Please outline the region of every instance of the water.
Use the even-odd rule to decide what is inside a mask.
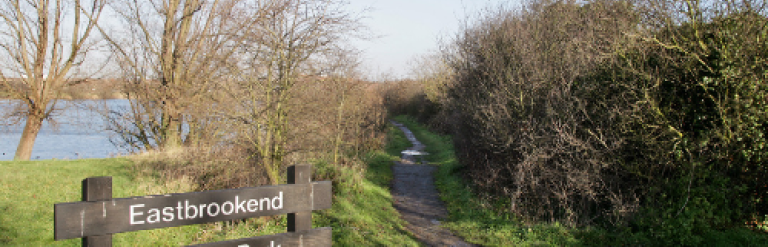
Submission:
[[[71,159],[94,158],[104,158],[113,156],[125,151],[118,148],[110,142],[111,132],[106,130],[107,125],[99,111],[107,108],[115,110],[129,106],[128,100],[120,99],[112,100],[77,100],[69,101],[61,100],[58,105],[62,106],[54,118],[55,122],[45,121],[36,139],[31,158],[32,160],[45,159]],[[9,119],[2,119],[0,123],[0,160],[12,160],[24,127],[24,122],[12,124]],[[11,108],[12,101],[6,100],[0,100],[0,116]]]

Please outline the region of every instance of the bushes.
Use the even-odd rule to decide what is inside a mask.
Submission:
[[[701,245],[701,236],[712,230],[741,225],[768,212],[766,201],[766,140],[768,121],[766,70],[768,66],[767,25],[763,1],[726,1],[710,3],[656,0],[638,1],[600,0],[580,4],[558,1],[536,1],[528,3],[523,10],[490,12],[465,29],[442,52],[442,58],[450,67],[450,78],[440,99],[431,101],[439,104],[437,116],[450,116],[458,158],[467,168],[468,176],[482,190],[509,198],[509,211],[528,219],[563,222],[572,225],[595,225],[628,227],[662,245]]]
[[[387,108],[387,111],[390,116],[407,115],[416,117],[420,120],[426,122],[433,118],[439,111],[440,105],[428,98],[425,92],[424,88],[422,88],[418,81],[415,81],[407,79],[388,83],[382,88],[380,93],[383,95],[384,104]]]
[[[374,89],[375,84],[352,78],[337,76],[322,77],[308,77],[298,82],[289,92],[293,98],[285,107],[290,123],[282,133],[285,137],[281,167],[276,167],[280,174],[285,174],[285,169],[291,165],[313,162],[321,178],[336,181],[342,178],[341,170],[363,172],[361,157],[372,150],[380,149],[384,144],[385,121],[382,101]],[[199,108],[188,120],[189,126],[206,127],[195,130],[200,139],[183,148],[150,151],[138,156],[139,169],[165,181],[171,181],[183,178],[190,180],[196,190],[226,189],[285,182],[275,181],[268,176],[268,169],[260,163],[264,159],[253,144],[262,140],[257,135],[266,131],[257,127],[260,122],[252,122],[253,118],[235,117],[252,113],[262,114],[262,109],[246,109],[238,107],[237,99],[222,96],[214,101],[200,101],[200,105],[210,104],[211,106]],[[349,176],[357,179],[349,183],[358,183],[360,178]],[[132,124],[129,120],[121,123]]]
[[[646,175],[654,178],[648,180],[648,193],[643,214],[647,218],[657,218],[655,222],[643,222],[644,227],[665,231],[657,233],[659,239],[685,240],[685,244],[699,244],[695,238],[687,240],[686,236],[704,234],[711,228],[717,229],[741,224],[766,213],[764,184],[767,178],[764,143],[767,132],[768,114],[765,107],[766,101],[766,45],[764,37],[767,33],[765,17],[745,10],[722,15],[707,22],[690,21],[677,26],[670,26],[660,31],[660,38],[655,40],[647,39],[647,45],[653,49],[645,59],[638,59],[624,63],[643,64],[646,68],[640,69],[636,66],[623,66],[620,71],[643,71],[646,79],[626,80],[626,84],[644,84],[652,86],[645,89],[648,94],[649,109],[656,112],[655,118],[638,118],[630,122],[646,133],[660,133],[660,128],[668,129],[666,135],[626,135],[647,148],[643,152],[643,160],[658,164],[650,171],[647,164],[638,163],[632,164],[637,170],[645,168]]]
[[[520,13],[505,12],[491,15],[466,31],[447,58],[457,76],[448,91],[450,99],[449,108],[456,112],[458,123],[455,127],[456,145],[460,160],[469,167],[470,175],[482,189],[505,195],[512,202],[509,209],[521,215],[552,221],[558,220],[574,224],[588,224],[601,217],[611,216],[599,220],[611,220],[638,206],[632,187],[626,187],[626,179],[611,166],[614,156],[610,154],[618,147],[618,140],[611,135],[602,121],[592,121],[592,116],[585,111],[588,98],[578,96],[577,79],[589,73],[610,57],[603,55],[614,50],[613,44],[623,39],[622,30],[638,22],[629,5],[619,2],[605,2],[581,6],[567,3],[533,4]]]

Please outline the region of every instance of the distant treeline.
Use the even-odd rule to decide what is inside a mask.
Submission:
[[[480,189],[509,203],[508,210],[524,219],[563,222],[574,226],[597,225],[630,230],[661,245],[702,245],[702,236],[712,230],[760,222],[768,212],[768,74],[768,32],[765,1],[738,0],[714,1],[641,0],[553,1],[528,1],[521,10],[497,9],[485,11],[479,18],[470,19],[467,26],[437,54],[422,59],[417,81],[404,81],[391,88],[384,98],[392,111],[416,116],[436,128],[453,135],[457,151],[468,178]]]
[[[71,80],[67,82],[70,86],[60,91],[59,95],[55,98],[62,99],[109,99],[124,98],[123,94],[121,90],[122,81],[115,79],[83,79],[79,80]],[[0,83],[0,98],[13,98],[10,92],[17,92],[29,90],[27,86],[23,83],[21,79],[15,79],[9,78],[7,83]]]

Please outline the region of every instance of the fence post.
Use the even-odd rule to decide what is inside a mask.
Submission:
[[[82,201],[103,201],[112,199],[112,177],[105,176],[103,177],[97,177],[87,178],[82,181]],[[112,234],[107,235],[95,236],[90,236],[82,238],[82,247],[112,247]]]
[[[312,229],[312,211],[300,211],[302,212],[290,213],[287,216],[287,232],[294,232],[308,230]],[[293,166],[289,166],[287,172],[288,173],[287,182],[289,184],[309,184],[311,179],[311,165],[295,165]]]

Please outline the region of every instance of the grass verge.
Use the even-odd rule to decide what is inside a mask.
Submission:
[[[14,161],[0,161],[0,245],[9,246],[80,246],[80,239],[53,241],[53,206],[57,203],[77,201],[81,200],[81,180],[88,177],[113,176],[113,196],[117,198],[141,195],[143,188],[157,187],[137,182],[137,178],[132,175],[132,161],[125,159],[88,159],[84,160],[61,161],[51,160],[18,162]],[[164,229],[114,235],[113,240],[116,246],[127,246],[139,243],[157,246],[173,246],[190,243],[197,236],[197,227],[178,227]]]
[[[117,198],[194,191],[193,182],[182,177],[172,181],[165,181],[149,172],[138,170],[137,159],[118,158],[114,159],[58,160],[28,161],[0,161],[0,246],[80,246],[80,239],[53,241],[53,205],[57,203],[79,201],[81,197],[81,180],[88,177],[113,176],[113,196]],[[392,178],[391,165],[410,144],[404,136],[391,128],[386,150],[373,151],[360,159],[366,164],[358,168],[336,166],[320,161],[314,162],[315,177],[323,177],[333,180],[334,188],[333,205],[331,209],[313,212],[314,227],[333,227],[333,246],[421,246],[404,227],[404,223],[392,205],[390,186]],[[112,239],[115,246],[176,246],[219,241],[285,232],[286,226],[285,216],[253,218],[235,223],[224,222],[115,234]]]
[[[486,246],[654,246],[658,245],[644,237],[645,233],[634,233],[626,229],[576,228],[565,227],[557,223],[526,223],[512,215],[504,212],[504,208],[508,207],[508,203],[503,200],[483,198],[478,196],[461,176],[463,168],[456,159],[451,137],[432,133],[413,118],[406,116],[397,116],[395,120],[406,125],[426,147],[425,151],[429,153],[427,159],[430,163],[440,166],[435,175],[435,181],[449,212],[449,217],[443,225],[469,242]],[[703,237],[708,246],[768,246],[768,234],[754,232],[744,228],[734,228],[710,233]]]
[[[405,224],[392,204],[392,197],[390,191],[390,187],[393,176],[391,166],[395,160],[399,160],[400,151],[410,147],[410,143],[401,132],[396,131],[394,127],[390,127],[385,150],[375,151],[368,154],[362,159],[367,166],[363,169],[357,170],[345,167],[336,167],[320,162],[315,164],[317,176],[326,176],[330,172],[337,172],[343,174],[335,176],[333,205],[331,209],[318,212],[314,218],[314,225],[319,226],[333,226],[333,239],[334,246],[421,246],[405,228]],[[362,179],[354,179],[357,175],[362,175]]]

